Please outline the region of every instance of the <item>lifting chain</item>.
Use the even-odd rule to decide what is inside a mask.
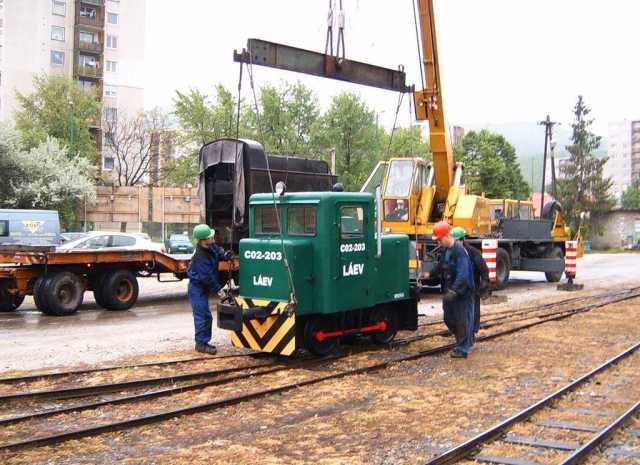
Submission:
[[[346,16],[343,7],[343,0],[339,0],[339,11],[337,17],[338,35],[335,53],[334,55],[333,38],[333,32],[335,19],[334,12],[334,4],[336,0],[329,0],[329,7],[327,17],[327,31],[325,45],[325,55],[335,56],[338,60],[342,60],[346,57],[345,50],[344,29]]]

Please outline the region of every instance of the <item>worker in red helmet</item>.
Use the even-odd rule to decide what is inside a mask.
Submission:
[[[456,339],[456,346],[450,355],[455,358],[467,358],[474,340],[473,333],[473,316],[474,308],[473,299],[475,287],[472,264],[468,254],[461,244],[452,237],[451,226],[446,222],[442,221],[434,224],[432,239],[437,241],[439,245],[443,250],[440,261],[436,268],[435,272],[440,274],[443,297],[443,310],[445,323]]]
[[[480,308],[482,296],[488,292],[489,284],[489,271],[487,265],[482,256],[482,253],[475,247],[465,242],[466,232],[463,227],[457,227],[452,230],[452,235],[464,248],[468,254],[472,263],[473,273],[475,286],[474,301],[474,336],[478,333],[480,322]]]

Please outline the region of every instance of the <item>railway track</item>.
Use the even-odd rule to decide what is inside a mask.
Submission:
[[[280,360],[270,363],[259,363],[237,367],[172,374],[162,376],[83,386],[0,394],[0,402],[15,401],[30,399],[65,399],[117,392],[127,389],[135,389],[157,384],[171,384],[175,387],[150,392],[145,395],[150,398],[212,385],[220,384],[219,376],[248,370],[252,376],[256,376],[264,373],[271,373],[298,366],[298,363],[286,363]],[[513,312],[501,312],[497,314],[492,314],[480,324],[482,329],[488,329],[503,323],[512,323],[535,318],[544,318],[550,313],[536,314],[549,308],[549,303],[538,307],[530,307]],[[109,371],[126,368],[155,367],[161,365],[175,364],[234,357],[234,355],[209,358],[201,357],[171,361],[87,370],[69,371],[66,375],[75,375]],[[447,329],[418,335],[395,341],[390,345],[399,346],[433,337],[449,335]],[[120,397],[111,401],[102,401],[84,404],[85,408],[123,402],[129,399],[141,399],[140,395]],[[176,385],[176,383],[214,376],[217,379],[186,385]],[[612,294],[601,294],[591,298],[615,297],[621,295],[627,295],[633,290],[626,290]],[[372,349],[372,347],[366,346],[329,359],[335,360],[359,351]],[[17,378],[5,378],[11,381],[27,379],[32,380],[42,380],[40,375]],[[66,373],[56,372],[48,375],[55,378],[60,377]],[[232,380],[245,379],[244,374],[225,379]],[[11,419],[0,419],[0,425],[10,423]],[[585,299],[568,299],[572,302]],[[559,314],[557,309],[550,314]],[[251,354],[239,354],[238,356],[253,355]],[[253,370],[264,370],[257,372],[250,372]],[[442,322],[437,323],[442,326]]]
[[[571,304],[577,302],[596,299],[599,298],[607,298],[616,295],[623,295],[640,290],[640,287],[635,287],[633,288],[621,289],[615,293],[607,292],[583,296],[579,296],[552,302],[545,304],[525,307],[515,311],[509,309],[492,312],[486,312],[485,315],[491,318],[491,321],[496,321],[492,318],[500,316],[510,316],[523,315],[530,312],[534,312],[563,305]],[[417,326],[421,327],[441,325],[444,323],[439,319],[421,323]]]
[[[0,378],[0,384],[10,383],[27,382],[37,380],[45,380],[76,375],[87,375],[125,369],[135,369],[176,365],[184,363],[188,363],[201,362],[222,359],[250,357],[251,356],[263,356],[259,353],[249,352],[250,353],[229,354],[214,356],[202,356],[190,358],[132,364],[94,368],[49,372],[21,376]]]
[[[106,432],[126,429],[204,411],[216,410],[232,405],[289,391],[293,389],[364,373],[374,372],[402,362],[414,360],[447,352],[453,348],[453,344],[444,344],[436,347],[400,356],[393,356],[383,361],[355,368],[346,369],[332,368],[331,364],[348,355],[348,353],[311,361],[305,360],[298,361],[291,365],[267,368],[258,372],[246,373],[204,381],[185,386],[172,387],[113,399],[104,399],[75,406],[4,419],[5,425],[14,425],[21,422],[32,423],[40,418],[57,416],[81,410],[92,409],[112,404],[142,401],[158,397],[171,395],[215,385],[233,386],[235,392],[244,388],[236,386],[233,382],[243,380],[255,381],[255,378],[264,376],[268,378],[270,374],[294,368],[302,368],[301,373],[312,364],[332,373],[314,377],[304,376],[290,383],[265,389],[258,389],[213,400],[197,403],[192,402],[185,406],[132,417],[122,418],[102,424],[96,424],[46,435],[40,435],[30,432],[0,444],[0,452],[12,451],[28,447],[34,447],[63,442],[67,440],[98,435]],[[640,297],[640,292],[609,293],[608,299],[601,295],[602,301],[585,305],[532,316],[520,315],[520,320],[505,322],[510,323],[531,320],[477,338],[477,342],[486,341],[552,321],[556,321],[601,307],[633,298]],[[437,332],[397,341],[397,345],[405,345],[443,332]],[[505,324],[504,321],[485,324],[485,328]]]
[[[120,370],[133,370],[172,366],[195,363],[204,363],[224,359],[252,357],[259,358],[265,357],[270,354],[250,352],[237,354],[228,354],[216,356],[204,356],[124,365],[39,373],[21,376],[0,378],[0,385],[18,383],[25,383],[37,381],[47,381],[67,377],[79,377],[114,372]],[[584,300],[613,296],[611,293],[602,293],[594,295],[575,297],[537,306],[533,306],[522,308],[516,311],[509,310],[487,313],[487,317],[482,323],[486,324],[507,319],[517,316],[539,311],[559,305],[565,305]],[[420,323],[418,327],[443,326],[442,320]],[[155,382],[165,381],[172,382],[176,376],[170,375],[163,378],[158,378]],[[632,288],[619,291],[616,295],[625,295],[640,288]],[[119,383],[109,383],[113,391],[125,387]],[[431,333],[427,336],[445,335],[448,331],[441,331],[436,333]],[[8,400],[4,395],[0,394],[0,400]],[[108,392],[106,385],[102,392]],[[211,374],[219,374],[211,370]],[[143,381],[139,386],[144,385]],[[78,394],[83,391],[79,390]],[[136,386],[135,382],[132,386]]]
[[[548,396],[527,407],[506,420],[429,461],[425,465],[444,465],[458,463],[484,463],[502,465],[543,465],[535,460],[536,455],[544,459],[544,463],[554,463],[560,465],[573,465],[582,463],[592,451],[601,446],[632,417],[640,413],[640,395],[634,400],[629,400],[621,410],[616,412],[609,411],[612,398],[606,390],[610,388],[610,384],[601,379],[625,361],[634,356],[638,358],[637,351],[640,347],[638,342],[616,356]],[[563,407],[563,403],[572,404],[568,394],[575,394],[589,383],[591,391],[588,396],[589,402],[588,408]],[[579,442],[555,439],[554,435],[558,430],[590,435],[587,439]],[[637,371],[637,359],[635,367],[631,362],[626,370],[627,386],[636,385],[640,382],[640,375]],[[510,450],[515,446],[524,449],[525,457],[506,457],[492,452],[502,447]],[[591,424],[584,424],[562,421],[563,412],[583,417],[588,417]],[[516,426],[533,434],[516,434],[510,433]],[[599,424],[599,419],[606,419],[606,425]],[[617,405],[623,402],[612,402]],[[531,419],[535,415],[537,420]],[[540,419],[545,417],[553,419]]]
[[[110,366],[105,367],[46,372],[20,376],[0,378],[0,384],[19,383],[37,381],[43,381],[72,376],[76,376],[91,375],[119,370],[128,369],[134,370],[138,369],[177,365],[201,362],[206,362],[223,359],[251,357],[260,357],[269,356],[267,354],[252,352],[232,354],[227,354],[215,356],[202,356],[141,363]],[[537,306],[531,306],[519,309],[515,312],[512,310],[505,310],[496,312],[486,313],[490,317],[496,317],[499,315],[509,315],[524,314],[530,311],[542,310],[544,308],[551,308],[558,305],[564,305],[580,301],[602,297],[612,296],[610,292],[592,295],[575,297]],[[424,327],[443,325],[442,319],[424,322],[417,326]],[[620,295],[634,291],[639,288],[632,288],[618,291]],[[426,316],[421,314],[422,317]]]

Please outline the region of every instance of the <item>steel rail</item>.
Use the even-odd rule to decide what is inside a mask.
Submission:
[[[207,381],[148,392],[139,394],[122,396],[117,398],[101,400],[68,407],[11,417],[0,420],[0,425],[6,425],[36,418],[43,418],[59,414],[90,409],[112,404],[117,404],[164,396],[209,386],[222,384],[252,376],[259,376],[282,370],[296,368],[298,364],[286,366],[270,370],[255,372],[247,376],[242,375],[226,378],[219,380]],[[431,337],[448,335],[448,331],[445,330],[395,341],[389,345],[394,346],[404,345]],[[569,309],[545,315],[529,316],[515,320],[508,321],[507,323],[512,323],[534,318],[545,317],[571,311]],[[270,364],[239,367],[237,371],[248,369],[258,369],[271,366]],[[352,354],[352,352],[322,359],[321,361],[334,361]],[[486,324],[496,320],[501,320],[505,318],[498,318],[483,322],[482,329],[498,326],[498,323]],[[121,382],[117,388],[124,387]],[[166,377],[167,382],[173,377]],[[358,353],[365,349],[354,351]],[[153,382],[153,379],[145,382]],[[160,379],[164,381],[165,377]]]
[[[548,406],[554,401],[588,381],[596,375],[609,368],[621,360],[633,354],[640,346],[639,342],[585,374],[539,401],[533,404],[493,427],[483,432],[459,445],[428,461],[425,465],[446,465],[454,463],[471,455],[480,445],[485,444],[502,435],[505,430],[511,426],[529,417],[544,407]]]
[[[103,425],[99,425],[10,443],[0,444],[0,452],[61,443],[69,440],[99,435],[103,433],[122,430],[201,412],[214,410],[276,394],[287,392],[298,388],[316,384],[326,381],[341,379],[349,376],[379,371],[396,364],[444,353],[454,348],[455,344],[451,343],[404,356],[395,358],[367,366],[348,370],[319,377],[292,383],[281,386],[230,397],[219,400],[189,406],[154,414],[127,419]],[[478,337],[476,341],[487,341],[508,335],[552,321],[558,321],[574,315],[590,311],[597,308],[638,297],[640,293],[599,303],[576,308],[570,313],[564,311],[560,314],[541,320],[510,328],[491,334]]]
[[[511,315],[507,315],[482,321],[480,325],[480,329],[487,329],[504,324],[515,323],[538,318],[538,319],[566,313],[573,314],[575,309],[568,308],[540,315],[535,311],[529,311],[523,314],[517,312]],[[449,330],[442,330],[440,331],[414,336],[398,342],[399,343],[409,343],[414,342],[435,336],[445,336],[449,334]],[[541,306],[541,311],[546,310],[546,303],[545,306]],[[593,303],[589,305],[601,306],[597,303]],[[520,317],[515,319],[511,319],[513,316]],[[617,293],[611,295],[621,295]],[[605,306],[610,303],[605,302]],[[636,296],[640,298],[640,294]],[[634,296],[629,297],[634,299]]]
[[[166,376],[125,381],[118,383],[108,383],[99,385],[36,391],[27,392],[12,394],[0,395],[0,401],[13,401],[31,398],[65,398],[85,396],[107,393],[117,391],[124,388],[132,388],[141,387],[146,385],[167,382],[183,381],[205,376],[212,376],[234,372],[247,369],[257,369],[270,366],[273,364],[255,364],[249,366],[224,369]],[[391,342],[392,346],[405,344],[436,336],[446,336],[448,333],[448,329],[410,337],[403,340]],[[488,320],[484,322],[481,327],[484,329],[496,326],[496,324],[485,324],[500,320],[501,321],[513,315],[507,315],[502,317]],[[0,426],[4,421],[0,420]],[[533,317],[528,317],[524,319],[535,318]],[[206,382],[201,384],[207,386]],[[516,319],[514,322],[521,321]]]
[[[29,414],[0,419],[0,426],[4,426],[34,419],[50,417],[55,415],[92,409],[108,405],[114,405],[161,397],[169,395],[181,393],[212,386],[226,384],[232,382],[273,373],[293,368],[297,365],[309,362],[307,359],[290,365],[276,367],[265,370],[238,375],[180,386],[173,387],[132,395],[124,396],[92,402],[51,410],[42,411]],[[309,364],[322,363],[334,360],[327,358],[312,360]],[[265,368],[270,365],[264,365]]]
[[[0,378],[0,384],[18,382],[56,378],[60,377],[96,373],[107,371],[113,371],[121,369],[133,369],[150,367],[155,366],[164,366],[203,361],[208,361],[220,359],[247,357],[247,356],[260,357],[268,355],[260,352],[249,352],[251,353],[229,354],[214,356],[207,356],[182,359],[115,366],[111,366],[96,368],[72,370],[61,372],[48,372],[15,377]],[[593,295],[576,297],[546,304],[539,306],[531,306],[512,312],[508,310],[489,313],[488,316],[493,316],[505,314],[513,315],[530,310],[535,311],[557,305],[572,303],[576,301],[592,298],[598,298],[612,295],[604,293]],[[432,326],[443,324],[441,320],[437,321],[432,321],[419,324],[418,327]],[[640,287],[619,290],[618,294],[629,293],[640,288]]]
[[[637,401],[635,404],[614,421],[602,430],[588,442],[583,445],[567,458],[559,465],[576,465],[580,463],[596,448],[602,445],[610,435],[623,426],[629,418],[635,415],[640,409],[640,401]]]
[[[200,361],[205,361],[221,359],[242,357],[251,356],[260,356],[262,353],[254,352],[249,353],[231,354],[216,356],[210,356],[196,357],[188,359],[179,359],[155,362],[148,362],[137,364],[133,364],[118,366],[111,366],[95,368],[71,370],[62,372],[47,372],[39,374],[35,374],[13,377],[0,378],[0,383],[8,383],[47,379],[67,376],[88,374],[114,370],[123,369],[131,369],[144,368],[154,366],[161,366],[174,365],[182,363],[190,363]]]
[[[630,293],[639,290],[640,287],[622,289],[614,293],[603,293],[576,297],[548,303],[536,306],[530,306],[515,310],[505,310],[487,313],[486,314],[487,317],[497,317],[486,320],[486,322],[495,321],[499,318],[506,318],[523,314],[533,313],[557,306],[573,303],[583,300],[603,298]],[[437,321],[430,321],[418,324],[418,327],[433,326],[443,324],[442,319]]]
[[[124,388],[134,388],[146,386],[150,384],[171,383],[178,381],[185,381],[203,377],[216,376],[245,370],[263,368],[279,364],[277,363],[255,364],[246,366],[179,374],[173,374],[166,376],[151,378],[143,378],[115,383],[107,383],[90,386],[70,387],[58,389],[34,391],[10,394],[0,395],[0,402],[13,401],[17,401],[29,399],[55,399],[77,397],[84,397],[96,394],[103,394],[118,391]]]

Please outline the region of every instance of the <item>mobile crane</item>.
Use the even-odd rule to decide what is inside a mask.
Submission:
[[[249,39],[247,48],[240,53],[234,53],[234,60],[249,65],[260,65],[413,94],[416,120],[428,122],[433,160],[430,164],[423,158],[393,158],[378,164],[361,190],[373,193],[378,186],[382,192],[382,223],[384,233],[406,233],[410,238],[410,264],[411,274],[416,282],[429,282],[430,274],[438,259],[439,251],[431,237],[433,225],[437,222],[443,220],[466,230],[469,243],[479,248],[483,239],[489,238],[498,239],[496,288],[505,288],[511,270],[543,271],[548,281],[556,282],[561,279],[564,266],[564,242],[570,239],[570,231],[563,219],[559,202],[547,204],[539,218],[534,218],[533,202],[504,199],[488,199],[481,195],[468,194],[464,181],[464,166],[460,163],[456,163],[448,140],[439,64],[433,0],[417,0],[424,88],[416,91],[405,83],[404,69],[392,70],[349,60],[342,56],[319,53],[256,39]]]
[[[363,187],[362,191],[372,191],[378,186],[382,187],[383,207],[383,230],[387,233],[405,233],[411,237],[410,264],[415,280],[429,282],[429,274],[438,258],[437,244],[431,238],[433,224],[442,220],[465,229],[470,243],[480,249],[483,238],[498,239],[496,288],[505,288],[511,270],[544,271],[549,282],[560,281],[564,267],[564,242],[570,239],[570,230],[564,223],[560,204],[556,202],[545,206],[540,219],[534,218],[533,202],[505,199],[488,199],[481,195],[470,195],[465,188],[463,164],[455,162],[452,149],[448,140],[438,56],[436,27],[434,15],[433,0],[417,0],[425,82],[425,88],[414,92],[415,114],[417,121],[428,121],[433,162],[428,164],[423,158],[394,158],[379,163]]]

